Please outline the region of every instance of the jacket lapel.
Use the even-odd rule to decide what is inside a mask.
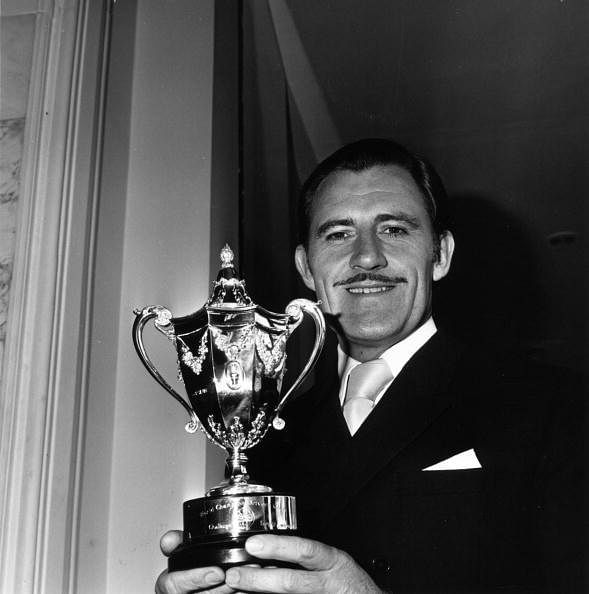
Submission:
[[[374,476],[403,452],[445,411],[452,406],[454,396],[447,388],[456,364],[457,352],[450,341],[438,332],[414,356],[397,377],[387,392],[354,436],[349,436],[336,394],[326,412],[336,418],[329,425],[338,436],[343,425],[346,437],[341,440],[335,440],[338,451],[331,447],[326,453],[329,458],[331,484],[327,488],[338,494],[331,511],[335,513],[340,509]]]

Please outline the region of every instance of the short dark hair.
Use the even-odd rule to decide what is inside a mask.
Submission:
[[[439,238],[448,230],[450,225],[446,191],[439,176],[431,164],[424,159],[412,153],[406,148],[390,139],[376,138],[360,140],[344,146],[320,163],[309,177],[301,189],[299,201],[299,242],[308,247],[311,213],[313,202],[320,184],[331,174],[337,171],[348,171],[359,172],[378,166],[397,166],[407,171],[411,176],[424,197],[425,206],[435,234],[436,257],[439,253]]]

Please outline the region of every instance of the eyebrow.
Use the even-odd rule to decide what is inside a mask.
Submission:
[[[398,221],[403,222],[409,226],[413,229],[417,229],[421,227],[421,223],[418,218],[403,212],[396,213],[390,213],[377,215],[375,218],[375,222],[379,223],[389,221]]]
[[[406,213],[400,212],[396,213],[385,213],[377,215],[374,220],[375,223],[380,223],[390,221],[399,221],[404,223],[413,229],[419,229],[421,226],[419,219]],[[354,226],[354,220],[351,218],[344,218],[340,219],[331,219],[326,221],[320,225],[315,233],[316,237],[320,237],[332,228],[342,226]]]
[[[334,227],[343,226],[353,226],[353,219],[349,218],[343,219],[332,219],[327,221],[323,223],[318,227],[315,236],[319,237],[324,234],[330,229]]]

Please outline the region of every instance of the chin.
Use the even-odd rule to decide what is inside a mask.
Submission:
[[[354,332],[347,332],[346,329],[347,324],[342,324],[344,333],[351,341],[368,345],[385,344],[392,345],[403,337],[404,327],[400,324],[382,326],[382,319],[377,321],[364,321],[360,324],[356,323],[350,324],[354,328]]]

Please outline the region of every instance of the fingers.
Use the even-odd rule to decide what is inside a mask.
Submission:
[[[233,589],[223,584],[225,576],[224,572],[218,567],[207,567],[201,568],[171,572],[165,571],[161,573],[157,580],[155,590],[156,594],[185,594],[189,592],[200,591],[205,590],[217,594],[232,593]]]
[[[225,576],[225,580],[228,585],[241,591],[270,593],[290,593],[309,594],[315,592],[324,592],[323,579],[323,574],[301,570],[283,569],[271,569],[265,568],[259,569],[242,566],[228,569]]]
[[[268,535],[258,535],[246,541],[246,550],[259,557],[281,560],[301,565],[305,569],[275,568],[254,568],[243,566],[227,569],[224,582],[238,591],[257,592],[279,594],[288,593],[309,594],[313,593],[334,594],[383,594],[365,571],[346,553],[318,542],[302,538]]]
[[[338,554],[342,555],[341,551],[329,546],[313,540],[290,536],[266,535],[256,535],[246,541],[246,549],[250,554],[263,559],[274,559],[297,564],[308,570],[331,570],[338,560]]]
[[[164,555],[168,556],[182,543],[183,539],[183,535],[182,531],[176,530],[172,530],[167,532],[161,537],[160,542],[160,546],[161,550]]]

